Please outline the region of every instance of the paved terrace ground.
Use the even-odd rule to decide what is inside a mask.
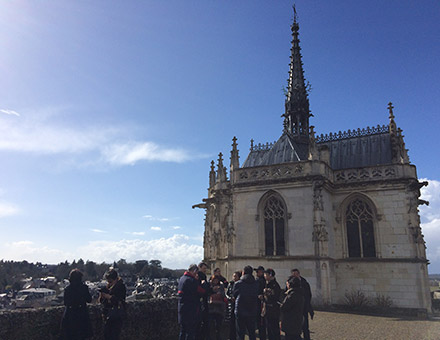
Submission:
[[[311,337],[312,340],[440,340],[440,320],[423,320],[406,318],[386,317],[357,315],[353,314],[316,311],[314,320],[310,321]]]

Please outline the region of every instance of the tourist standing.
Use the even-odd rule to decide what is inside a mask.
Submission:
[[[235,271],[237,272],[234,272],[232,281],[230,281],[228,286],[226,296],[227,294],[228,302],[229,324],[229,340],[236,340],[237,338],[236,326],[235,309],[235,299],[233,296],[233,289],[236,282],[239,281],[242,274],[240,271]]]
[[[259,290],[258,291],[258,297],[260,301],[258,305],[258,313],[256,321],[257,321],[257,327],[259,334],[259,336],[260,340],[266,340],[266,327],[264,318],[261,314],[263,305],[263,298],[264,300],[263,291],[266,285],[266,281],[264,277],[264,270],[265,270],[263,266],[259,266],[253,270],[257,271],[256,272],[256,279],[258,283]]]
[[[207,340],[209,335],[209,317],[208,300],[210,293],[210,286],[206,274],[208,267],[206,263],[202,262],[198,264],[198,271],[197,273],[200,285],[204,291],[201,298],[201,305],[200,307],[201,311],[196,333],[196,340]]]
[[[311,305],[311,301],[312,295],[310,285],[305,278],[301,277],[299,269],[294,268],[291,272],[293,277],[299,278],[304,300],[303,314],[304,318],[302,329],[303,335],[304,340],[310,340],[309,319],[308,320],[309,313],[313,321],[314,312]]]
[[[179,280],[178,289],[178,320],[180,328],[179,340],[194,340],[200,316],[200,297],[204,292],[203,288],[199,285],[199,281],[197,277],[198,267],[196,264],[192,264]]]
[[[67,340],[81,340],[89,338],[93,336],[92,328],[87,307],[87,303],[91,303],[92,299],[88,288],[82,281],[83,273],[77,269],[74,269],[70,272],[69,279],[70,284],[64,289],[64,301],[65,309],[62,321],[62,332]]]
[[[103,316],[105,324],[104,329],[104,340],[118,340],[120,336],[124,319],[126,315],[126,306],[125,302],[126,294],[126,287],[122,280],[118,275],[115,269],[111,269],[104,275],[108,283],[106,288],[101,290],[99,300],[103,306]]]
[[[224,286],[223,284],[217,276],[213,275],[210,280],[210,287],[212,293],[209,298],[209,309],[210,323],[212,322],[214,324],[214,328],[217,340],[220,340],[221,336],[221,330],[226,308],[227,302]]]
[[[259,287],[258,283],[254,278],[252,274],[253,270],[251,266],[245,266],[242,273],[243,274],[239,281],[235,283],[233,290],[233,295],[235,299],[235,310],[237,333],[239,339],[244,340],[246,330],[248,333],[250,340],[256,340],[255,330],[255,326],[258,309],[258,295]]]
[[[215,268],[213,274],[213,276],[215,276],[219,278],[220,282],[222,282],[225,288],[225,290],[228,286],[228,282],[226,278],[221,275],[221,271],[220,268]]]
[[[301,335],[303,320],[303,316],[304,298],[301,291],[301,286],[300,279],[296,277],[290,277],[288,281],[286,282],[287,290],[285,293],[285,297],[280,307],[281,315],[281,329],[285,334],[285,340],[301,340]]]
[[[270,269],[265,270],[264,275],[266,281],[266,285],[264,289],[264,302],[262,311],[261,315],[264,316],[267,331],[269,340],[280,340],[280,330],[279,326],[280,314],[280,309],[279,305],[280,299],[281,289],[278,283],[275,278],[275,270],[268,268]]]

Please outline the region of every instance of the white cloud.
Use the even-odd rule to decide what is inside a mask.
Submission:
[[[428,181],[429,185],[421,189],[421,199],[429,201],[429,206],[423,205],[419,207],[421,219],[421,226],[427,248],[427,258],[430,260],[429,273],[440,273],[440,181],[434,180],[421,179],[421,181]]]
[[[144,236],[145,234],[145,232],[125,232],[128,234],[135,236]]]
[[[130,262],[142,259],[157,259],[161,260],[164,267],[173,268],[187,268],[190,263],[197,263],[203,258],[203,246],[196,244],[191,244],[188,236],[176,234],[169,238],[162,238],[148,241],[144,240],[97,241],[90,242],[85,246],[79,249],[83,259],[86,258],[99,262],[111,262],[123,258]]]
[[[4,109],[0,109],[0,113],[1,112],[8,115],[14,115],[19,116],[21,115],[17,112],[13,110]]]
[[[171,226],[171,228],[173,228],[175,230],[181,229],[181,226]]]
[[[167,222],[168,221],[172,220],[172,218],[167,218],[155,217],[151,215],[144,215],[143,218],[145,218],[151,221]]]
[[[27,240],[23,240],[21,241],[13,242],[2,245],[0,252],[0,258],[19,261],[24,260],[31,262],[40,262],[44,263],[53,264],[59,263],[63,261],[73,259],[72,254],[63,250],[52,248],[45,246],[37,246],[34,242]]]
[[[174,148],[166,148],[158,145],[152,142],[129,142],[122,144],[114,144],[104,147],[103,151],[103,155],[107,162],[116,165],[133,165],[140,161],[152,161],[175,162],[179,163],[184,162],[190,159],[188,152],[182,149]]]
[[[158,227],[154,226],[150,228],[152,229],[151,230],[157,231],[161,231],[161,227]]]
[[[4,217],[11,216],[18,214],[20,211],[20,209],[16,206],[8,203],[0,202],[0,218]]]
[[[90,231],[97,233],[106,233],[106,231],[99,229],[90,229]]]
[[[118,166],[133,165],[141,161],[174,162],[181,163],[191,159],[189,152],[181,148],[168,148],[157,144],[151,141],[132,141],[133,129],[122,126],[104,126],[100,125],[90,126],[75,126],[59,114],[66,109],[49,108],[45,110],[28,112],[19,119],[12,120],[0,115],[0,150],[31,153],[42,155],[62,154],[67,155],[86,155],[96,159],[95,163],[102,162]],[[10,115],[19,115],[16,111],[2,109],[1,112]],[[89,161],[85,164],[95,164]]]

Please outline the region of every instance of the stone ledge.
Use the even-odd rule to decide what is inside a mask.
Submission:
[[[177,298],[169,298],[165,299],[152,299],[143,301],[127,302],[127,318],[124,324],[121,339],[140,340],[164,340],[178,337],[177,308]],[[20,339],[35,340],[56,340],[60,339],[60,326],[63,313],[65,307],[53,307],[49,308],[29,309],[0,312],[0,340],[16,340]],[[103,321],[101,317],[101,309],[100,305],[88,305],[89,312],[94,332],[94,336],[91,340],[103,339]]]

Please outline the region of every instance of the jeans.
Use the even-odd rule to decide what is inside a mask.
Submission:
[[[255,321],[255,317],[244,316],[236,315],[236,321],[237,333],[239,340],[244,340],[245,336],[247,330],[249,336],[249,340],[256,340],[255,327],[256,322]]]

